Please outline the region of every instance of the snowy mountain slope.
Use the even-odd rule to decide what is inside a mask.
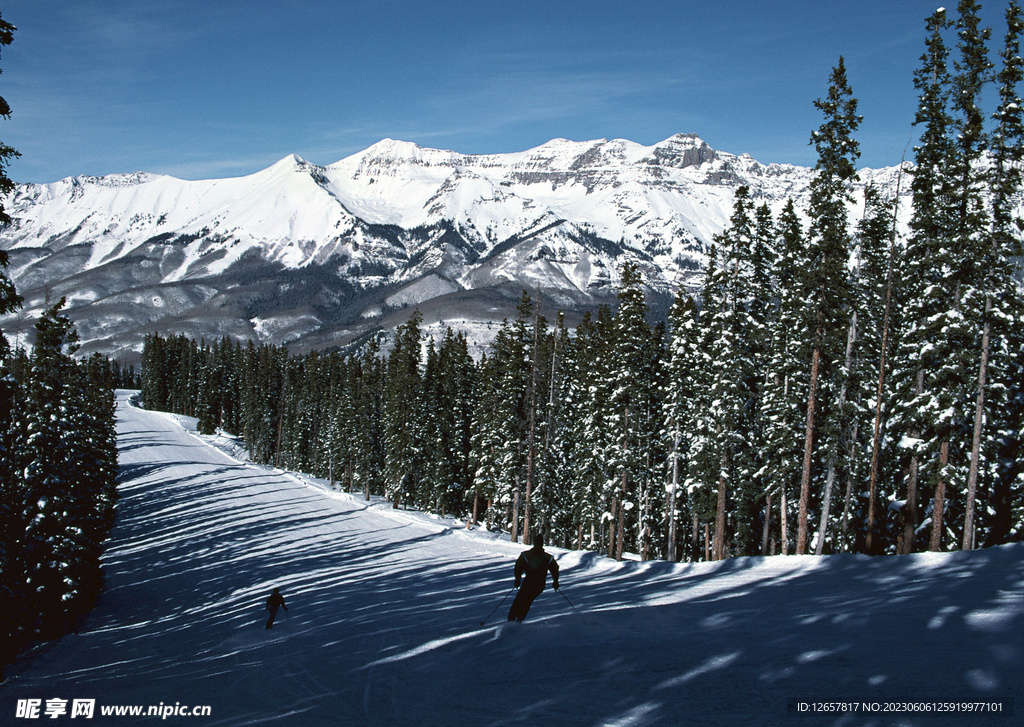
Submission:
[[[18,700],[69,699],[95,699],[97,722],[151,724],[154,717],[102,719],[100,709],[112,706],[210,706],[209,717],[170,718],[170,722],[224,725],[659,725],[1009,725],[1020,724],[1024,653],[1024,549],[1019,544],[974,552],[878,558],[836,556],[750,558],[703,564],[617,563],[597,556],[556,550],[562,569],[562,588],[579,611],[550,589],[539,597],[524,625],[502,623],[515,555],[522,549],[505,538],[334,492],[298,476],[235,461],[184,431],[174,417],[130,408],[120,393],[118,422],[122,501],[104,565],[109,586],[82,630],[19,660],[0,689],[2,722],[15,725]],[[886,705],[962,705],[997,704],[1002,712],[884,712]],[[262,605],[274,586],[280,587],[290,609],[270,632],[263,629]],[[799,703],[857,704],[857,712],[799,712]],[[499,610],[485,626],[478,625],[497,605]]]
[[[0,234],[0,247],[10,252],[12,277],[26,300],[26,310],[2,324],[8,334],[27,331],[48,297],[67,296],[88,349],[137,349],[145,332],[197,332],[210,338],[227,333],[310,347],[344,342],[409,314],[407,309],[454,293],[461,302],[497,291],[506,302],[490,320],[501,320],[525,287],[551,307],[577,312],[612,298],[622,263],[629,259],[641,266],[655,306],[664,306],[678,285],[693,285],[710,239],[728,223],[736,187],[748,184],[754,202],[766,201],[777,212],[791,196],[802,207],[813,171],[789,165],[762,165],[748,156],[717,152],[696,136],[679,134],[650,147],[623,140],[574,142],[558,138],[531,150],[511,154],[465,155],[388,139],[332,165],[320,168],[293,155],[260,172],[241,178],[190,182],[151,174],[76,177],[45,185],[20,185],[3,203],[15,222]],[[862,170],[862,181],[895,192],[897,170]],[[458,318],[452,307],[439,305],[435,320]]]

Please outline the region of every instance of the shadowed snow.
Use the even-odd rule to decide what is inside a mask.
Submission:
[[[593,554],[557,551],[567,601],[549,589],[537,599],[525,624],[506,624],[508,599],[483,627],[480,623],[512,588],[512,561],[524,546],[444,520],[325,490],[321,482],[235,460],[183,429],[177,418],[132,408],[119,396],[120,500],[117,523],[105,557],[108,587],[82,631],[37,649],[12,666],[0,691],[0,722],[13,725],[17,699],[96,699],[99,705],[210,704],[212,716],[185,720],[196,725],[735,725],[909,725],[1020,724],[1011,701],[1024,687],[1022,628],[1024,609],[1024,545],[1005,546],[981,551],[873,559],[861,556],[742,558],[703,564],[617,563]],[[1004,702],[1002,714],[797,714],[795,702]],[[274,586],[280,587],[289,607],[271,631],[264,630],[264,602]]]

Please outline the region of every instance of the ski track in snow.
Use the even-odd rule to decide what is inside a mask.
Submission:
[[[550,588],[537,599],[525,624],[506,624],[507,599],[484,627],[479,624],[511,588],[513,558],[524,548],[489,532],[466,531],[447,521],[332,492],[308,478],[238,461],[186,431],[176,417],[134,409],[119,391],[120,490],[119,517],[103,562],[109,585],[81,631],[37,648],[12,665],[0,690],[0,724],[32,724],[14,716],[18,699],[97,699],[96,723],[152,724],[156,717],[99,717],[99,705],[211,705],[211,717],[169,717],[167,722],[206,725],[526,725],[612,727],[651,725],[1009,725],[1023,722],[1024,544],[980,551],[872,559],[860,556],[739,558],[716,563],[613,562],[595,554],[558,551],[564,592],[580,613]],[[796,702],[1004,702],[1003,714],[797,713]],[[270,632],[264,629],[263,605],[273,586],[280,586],[289,608]]]

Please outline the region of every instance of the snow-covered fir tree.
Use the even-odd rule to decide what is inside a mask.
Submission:
[[[424,452],[423,431],[423,400],[422,377],[420,368],[422,353],[421,313],[414,311],[410,318],[396,330],[394,347],[387,359],[387,377],[382,411],[385,446],[384,468],[387,494],[396,508],[403,502],[414,501],[423,477]]]
[[[827,417],[826,406],[835,404],[841,384],[836,384],[836,363],[841,362],[851,324],[850,291],[848,263],[851,246],[847,204],[851,200],[850,183],[857,178],[855,163],[859,155],[859,146],[853,136],[861,121],[847,77],[844,59],[840,57],[839,64],[831,71],[828,95],[813,104],[824,115],[824,121],[810,139],[818,152],[808,211],[806,295],[805,330],[811,345],[804,450],[797,528],[796,553],[806,553],[810,543],[810,517],[815,466],[815,449],[819,439],[834,440],[835,421]],[[821,437],[821,426],[825,426],[825,437]]]

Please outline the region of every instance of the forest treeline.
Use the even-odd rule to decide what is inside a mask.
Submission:
[[[398,329],[386,354],[373,342],[358,356],[319,352],[291,356],[284,347],[149,336],[143,354],[143,398],[147,406],[195,415],[205,433],[219,428],[243,437],[253,459],[327,478],[335,486],[506,530],[515,541],[539,532],[558,545],[676,560],[778,553],[862,552],[875,554],[976,547],[1020,539],[1024,522],[1021,461],[1022,381],[1020,169],[1022,149],[1020,7],[1011,1],[999,67],[988,59],[991,30],[979,28],[977,3],[962,1],[955,22],[940,9],[927,20],[926,50],[916,77],[920,141],[899,179],[913,198],[908,230],[902,235],[895,221],[900,190],[866,189],[858,223],[851,222],[860,118],[842,57],[830,76],[828,94],[815,102],[824,120],[810,138],[819,155],[807,210],[798,213],[792,201],[778,214],[740,187],[728,228],[715,238],[699,294],[678,297],[666,321],[651,324],[638,268],[624,263],[616,304],[587,315],[574,330],[548,320],[524,291],[514,320],[504,321],[487,355],[474,361],[463,336],[450,330],[439,340],[425,340],[418,311]],[[987,117],[980,104],[988,86],[994,86],[999,104]]]

